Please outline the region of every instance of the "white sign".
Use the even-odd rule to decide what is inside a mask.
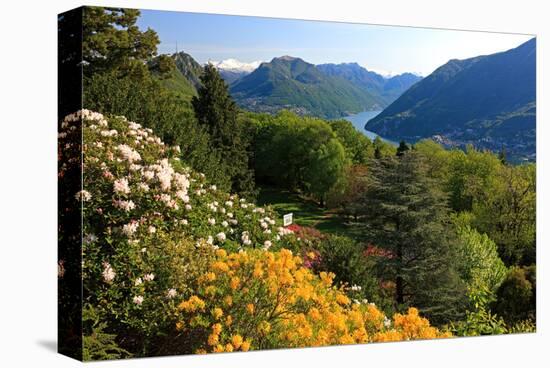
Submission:
[[[293,213],[288,213],[290,214],[285,214],[283,217],[283,225],[286,226],[291,225],[293,220]]]

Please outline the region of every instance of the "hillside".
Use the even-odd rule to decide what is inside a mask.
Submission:
[[[384,107],[388,105],[414,84],[423,78],[411,73],[405,73],[388,78],[386,78],[379,74],[368,70],[356,63],[343,63],[339,64],[321,64],[316,67],[325,74],[331,76],[341,77],[349,81],[358,87],[377,97],[380,104]]]
[[[380,114],[368,123],[368,129],[385,137],[415,141],[422,138],[432,137],[448,146],[461,146],[471,143],[480,148],[495,150],[505,149],[509,155],[519,159],[535,159],[536,89],[536,40],[532,39],[516,48],[505,52],[463,60],[451,60],[418,83],[413,86]]]
[[[177,70],[187,79],[196,90],[200,85],[200,76],[202,72],[203,67],[190,55],[184,52],[180,52],[171,56],[174,58]]]
[[[170,56],[175,62],[176,68],[170,71],[169,75],[160,75],[156,67],[158,58],[153,59],[149,63],[153,76],[160,81],[163,86],[172,91],[182,98],[187,101],[197,94],[197,90],[200,85],[200,75],[202,74],[203,68],[192,56],[184,52],[178,52]]]
[[[270,339],[273,348],[281,348],[435,338],[451,336],[433,327],[412,308],[402,314],[397,313],[390,319],[372,303],[365,300],[351,303],[358,291],[336,284],[333,273],[317,272],[304,262],[317,256],[294,254],[290,249],[298,250],[301,243],[291,229],[281,227],[281,221],[269,207],[259,207],[239,196],[218,190],[204,175],[180,162],[180,148],[167,146],[148,129],[123,117],[109,117],[86,109],[67,116],[62,122],[59,138],[66,150],[62,150],[60,172],[60,188],[67,191],[63,199],[72,204],[66,211],[70,215],[82,214],[82,268],[83,320],[92,327],[83,331],[84,360],[107,358],[96,350],[102,346],[93,331],[103,332],[113,351],[111,358],[263,349],[262,339]],[[71,193],[73,176],[67,174],[82,169],[83,190]],[[60,259],[60,286],[64,285],[66,259]],[[82,134],[83,148],[73,143]],[[73,158],[83,153],[84,165]],[[305,331],[299,335],[292,334],[294,330]]]
[[[306,114],[329,118],[339,117],[351,113],[367,110],[379,109],[383,106],[379,98],[368,91],[360,88],[344,78],[325,74],[314,65],[306,62],[299,58],[285,56],[274,58],[271,62],[263,63],[253,72],[234,83],[231,87],[231,93],[241,107],[258,112],[273,112],[283,109],[288,109],[301,114]]]

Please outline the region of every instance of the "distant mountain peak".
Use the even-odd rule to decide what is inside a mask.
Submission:
[[[210,63],[219,69],[232,72],[242,72],[249,73],[255,70],[262,62],[260,61],[247,62],[243,62],[233,58],[229,58],[221,61],[210,61]]]
[[[299,60],[303,61],[303,60],[297,57],[295,57],[288,55],[282,55],[284,56],[276,57],[271,61],[279,60],[282,61],[292,61]]]

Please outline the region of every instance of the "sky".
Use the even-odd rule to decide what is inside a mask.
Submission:
[[[286,55],[298,57],[312,64],[355,62],[371,70],[387,76],[408,72],[426,76],[451,59],[461,59],[503,51],[513,48],[530,39],[533,35],[527,35],[388,26],[266,18],[164,11],[142,10],[137,25],[143,30],[151,28],[158,33],[161,43],[158,48],[159,53],[173,53],[177,50],[187,52],[200,63],[234,58],[242,62],[269,61],[275,57]]]

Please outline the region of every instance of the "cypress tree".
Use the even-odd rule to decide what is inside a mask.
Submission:
[[[398,160],[395,156],[374,160],[370,168],[371,175],[368,189],[361,200],[365,217],[363,228],[364,234],[369,241],[388,252],[387,257],[381,257],[378,264],[381,276],[395,282],[395,303],[398,309],[405,309],[410,306],[416,307],[436,323],[442,324],[459,318],[462,314],[466,300],[466,290],[458,275],[456,261],[456,235],[449,221],[446,195],[439,189],[435,181],[428,176],[428,168],[422,156],[413,151],[405,152]]]

